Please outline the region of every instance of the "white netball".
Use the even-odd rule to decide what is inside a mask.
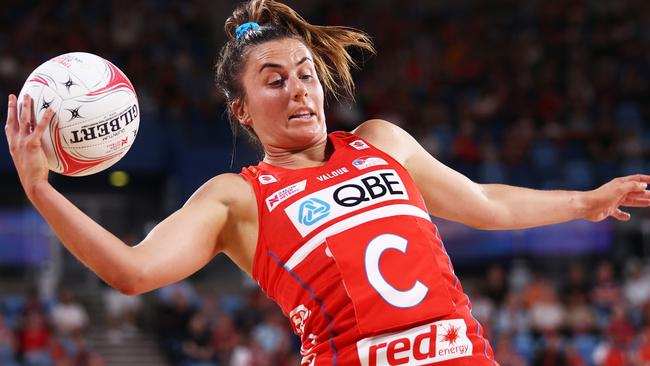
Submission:
[[[55,57],[36,68],[27,79],[20,93],[18,101],[22,103],[24,94],[29,94],[33,100],[36,121],[39,121],[47,107],[52,107],[56,114],[42,138],[43,148],[51,171],[70,176],[85,176],[105,170],[121,159],[133,144],[139,127],[139,107],[135,89],[123,72],[110,62],[94,54],[79,52],[74,52]]]

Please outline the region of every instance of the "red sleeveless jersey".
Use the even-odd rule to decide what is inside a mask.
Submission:
[[[406,169],[388,155],[353,134],[336,131],[328,136],[335,150],[327,163],[319,167],[287,169],[264,163],[243,169],[242,174],[253,186],[258,203],[259,234],[252,275],[268,296],[278,303],[302,341],[302,365],[496,365],[491,347],[483,335],[481,325],[470,315],[471,305],[456,276],[437,229],[431,221],[420,193]]]

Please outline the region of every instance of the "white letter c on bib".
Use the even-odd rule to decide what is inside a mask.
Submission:
[[[365,258],[365,266],[368,279],[372,287],[390,304],[399,308],[409,308],[418,305],[425,297],[429,289],[417,279],[413,286],[409,290],[401,291],[397,289],[387,282],[381,273],[379,266],[380,259],[384,251],[388,249],[396,249],[406,254],[408,242],[407,240],[399,236],[391,234],[382,234],[371,240],[366,249]]]

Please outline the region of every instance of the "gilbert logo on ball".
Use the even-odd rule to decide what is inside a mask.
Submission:
[[[139,107],[136,93],[131,83],[121,70],[107,60],[89,53],[75,52],[58,56],[42,64],[31,73],[22,89],[18,100],[22,102],[22,95],[27,94],[32,96],[36,121],[39,121],[47,107],[53,107],[56,114],[42,138],[43,146],[50,170],[69,176],[85,176],[102,171],[113,165],[124,156],[134,142],[139,126]]]

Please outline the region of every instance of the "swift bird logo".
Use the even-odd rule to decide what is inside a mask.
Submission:
[[[263,174],[265,175],[260,175],[258,178],[259,182],[264,185],[272,183],[277,182],[277,178],[275,178],[275,176],[268,174]]]
[[[357,150],[363,150],[369,148],[369,147],[364,141],[360,140],[356,140],[348,144]]]

